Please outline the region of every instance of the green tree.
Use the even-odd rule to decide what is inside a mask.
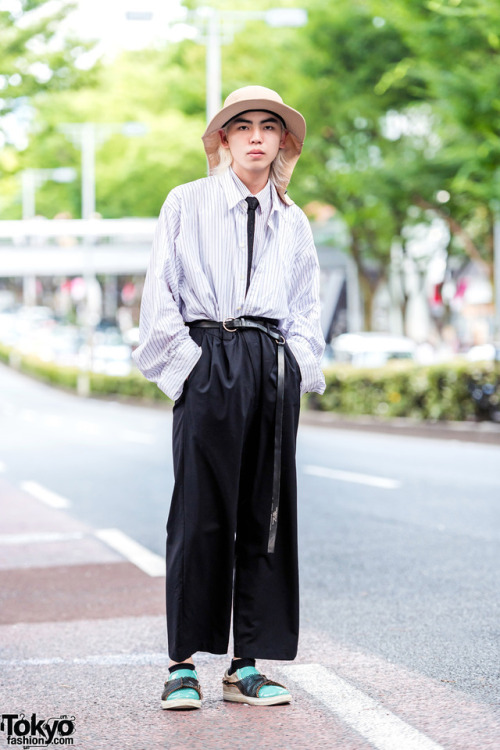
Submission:
[[[40,92],[73,89],[82,83],[83,73],[75,66],[75,62],[91,45],[80,41],[70,35],[62,36],[59,32],[61,23],[75,7],[75,3],[64,0],[17,0],[9,5],[9,9],[0,11],[0,37],[2,41],[0,49],[0,87],[2,94],[0,109],[0,130],[2,126],[1,118]],[[89,74],[85,73],[87,80]]]
[[[411,86],[402,91],[389,88],[381,95],[375,89],[387,70],[407,55],[408,49],[400,34],[385,23],[378,23],[366,2],[340,0],[330,5],[311,4],[306,40],[301,57],[301,78],[303,85],[299,102],[308,122],[308,142],[298,170],[298,177],[315,198],[331,204],[340,212],[350,231],[350,250],[357,266],[363,295],[365,328],[370,328],[373,296],[388,267],[392,239],[400,233],[405,220],[406,206],[401,190],[401,168],[392,157],[391,143],[384,135],[384,118],[389,111],[418,102],[422,96],[423,83],[416,75]],[[307,81],[314,81],[314,86],[307,86]]]
[[[167,192],[177,184],[204,175],[206,164],[201,139],[204,122],[204,100],[202,87],[196,82],[197,70],[202,76],[202,67],[191,57],[204,51],[197,46],[187,42],[164,49],[123,53],[111,63],[101,67],[95,83],[75,91],[41,93],[34,100],[37,116],[28,148],[18,159],[23,166],[40,167],[72,166],[80,173],[81,153],[61,131],[61,124],[95,122],[98,136],[96,155],[96,209],[105,218],[157,215]],[[48,218],[64,210],[77,217],[81,215],[80,180],[63,186],[48,181],[37,193],[37,210]],[[145,128],[139,137],[130,137],[121,132],[120,126],[130,122],[141,123]],[[11,211],[20,210],[11,204]]]
[[[75,7],[74,3],[63,0],[13,0],[0,8],[0,93],[0,167],[2,186],[0,215],[6,218],[10,216],[20,216],[20,183],[17,173],[24,166],[22,154],[18,151],[21,132],[26,130],[35,117],[34,99],[42,93],[49,92],[75,91],[85,82],[88,86],[94,78],[96,70],[88,71],[81,70],[76,64],[81,55],[92,47],[92,43],[83,43],[70,34],[61,34],[61,24]],[[17,207],[12,211],[12,205],[18,203]]]
[[[366,327],[370,327],[371,297],[388,264],[391,237],[399,237],[404,244],[404,227],[414,222],[431,221],[436,214],[446,221],[452,235],[450,251],[482,261],[491,272],[493,217],[499,202],[499,92],[500,6],[489,0],[446,0],[407,2],[400,0],[340,0],[328,6],[310,3],[307,38],[300,48],[298,77],[303,87],[301,105],[309,124],[308,146],[296,172],[305,189],[336,206],[351,230],[351,252],[357,264],[364,293]]]
[[[426,187],[414,174],[413,201],[426,210],[432,210],[446,221],[454,238],[454,248],[485,264],[491,272],[492,262],[494,214],[500,199],[500,97],[500,5],[490,0],[434,0],[417,3],[385,3],[375,0],[372,4],[376,12],[385,13],[406,43],[410,51],[398,76],[395,69],[389,70],[378,85],[380,91],[408,84],[407,75],[418,75],[425,83],[425,97],[433,112],[433,128],[439,143],[422,165],[432,176]],[[435,198],[439,189],[450,193],[450,201],[444,206]]]

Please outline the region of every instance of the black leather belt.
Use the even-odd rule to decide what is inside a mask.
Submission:
[[[191,328],[222,328],[228,332],[234,332],[255,329],[261,331],[275,341],[277,346],[277,384],[274,437],[274,457],[273,480],[268,545],[267,553],[274,553],[276,540],[280,490],[282,432],[284,400],[285,370],[284,337],[276,328],[278,321],[265,318],[239,317],[237,318],[228,318],[221,322],[206,320],[199,320],[186,323]]]

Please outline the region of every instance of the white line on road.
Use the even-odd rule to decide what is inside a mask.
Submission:
[[[44,425],[51,427],[59,427],[63,425],[63,420],[61,416],[57,414],[47,414],[44,418]]]
[[[67,499],[47,489],[33,481],[26,481],[21,483],[21,488],[26,492],[47,505],[54,508],[65,508],[69,507],[70,503]]]
[[[19,545],[42,543],[46,543],[78,540],[84,538],[84,534],[79,532],[63,533],[50,532],[46,533],[36,533],[14,534],[0,534],[0,546]]]
[[[95,535],[113,549],[117,551],[148,575],[152,577],[160,577],[165,575],[165,560],[160,556],[152,552],[117,529],[104,529],[95,531]]]
[[[154,665],[163,666],[168,666],[169,658],[165,652],[144,652],[140,653],[106,653],[69,658],[57,657],[34,657],[23,659],[0,659],[0,668],[27,666],[37,666],[65,664],[104,666],[119,666],[123,665],[142,666]],[[197,663],[208,663],[226,659],[223,656],[206,652],[197,652]]]
[[[91,422],[82,420],[78,420],[76,424],[77,429],[81,432],[88,435],[98,435],[101,431],[100,425],[96,423]]]
[[[436,743],[410,725],[404,722],[382,705],[324,667],[313,664],[300,664],[302,665],[284,666],[278,669],[307,692],[326,705],[329,709],[360,734],[378,750],[439,750],[443,750],[442,746]]]
[[[120,438],[124,441],[129,442],[133,442],[142,444],[151,445],[155,443],[155,437],[147,433],[136,432],[131,430],[127,430],[120,433]]]
[[[62,664],[89,665],[119,666],[123,665],[142,666],[154,665],[163,666],[168,666],[169,658],[166,653],[156,653],[121,654],[105,654],[89,655],[85,657],[77,657],[66,659],[59,657],[36,657],[25,659],[0,659],[0,667],[38,666]]]
[[[37,414],[34,410],[26,409],[22,409],[19,414],[21,418],[22,419],[29,422],[34,422],[37,416]]]
[[[305,465],[302,470],[307,474],[342,481],[362,484],[387,489],[396,489],[401,487],[401,481],[388,478],[332,469],[325,467],[310,465]]]

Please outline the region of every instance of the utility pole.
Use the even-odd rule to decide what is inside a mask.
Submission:
[[[208,31],[206,43],[207,47],[206,52],[206,113],[208,123],[221,107],[221,28],[219,11],[212,7],[208,22]]]
[[[207,123],[218,112],[221,106],[222,77],[221,72],[221,45],[230,41],[234,32],[243,27],[247,21],[262,20],[268,25],[275,28],[284,27],[301,27],[307,23],[307,11],[301,8],[274,8],[264,11],[222,10],[211,7],[200,7],[188,14],[188,21],[200,32],[199,41],[203,41],[206,45],[206,109]]]
[[[495,307],[494,320],[494,329],[493,334],[495,343],[500,345],[500,220],[496,220],[494,227],[494,303]]]

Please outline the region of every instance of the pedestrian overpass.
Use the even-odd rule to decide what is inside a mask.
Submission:
[[[24,304],[36,304],[35,281],[37,277],[104,277],[111,283],[119,276],[146,274],[157,218],[83,219],[53,219],[35,218],[26,220],[0,220],[0,279],[23,278]],[[360,329],[359,292],[357,273],[352,259],[339,248],[338,228],[325,230],[326,225],[312,222],[312,229],[316,240],[321,271],[322,326],[328,341],[334,333]]]
[[[119,275],[144,273],[147,267],[153,235],[157,220],[153,218],[69,220],[63,219],[47,220],[43,219],[0,221],[0,278],[44,276]]]

